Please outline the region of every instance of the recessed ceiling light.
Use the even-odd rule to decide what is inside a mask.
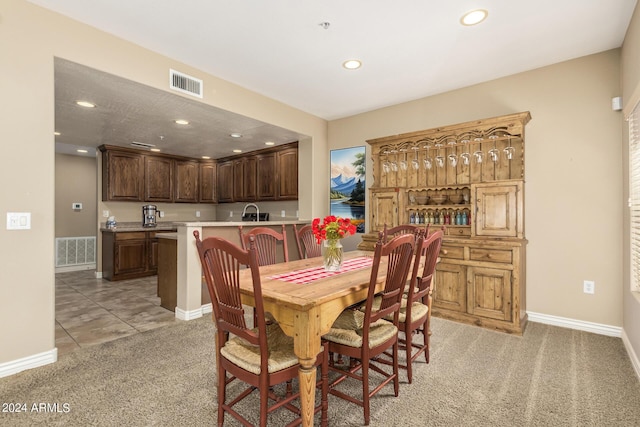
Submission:
[[[466,26],[470,26],[478,24],[486,19],[488,15],[488,11],[483,9],[478,9],[466,13],[460,20],[461,24]]]
[[[202,159],[210,159],[210,156],[202,156]]]
[[[265,145],[270,146],[276,145],[274,144],[276,143],[269,141],[265,142]]]
[[[189,121],[182,119],[179,119],[175,120],[175,123],[182,125],[188,125],[189,123]]]
[[[88,108],[93,108],[97,106],[93,103],[87,101],[83,101],[79,100],[81,101],[76,101],[76,104],[80,106]]]
[[[343,64],[342,64],[344,68],[351,70],[357,69],[361,67],[362,64],[360,60],[353,59],[345,61]]]
[[[162,151],[158,148],[151,148],[150,151],[155,152],[159,152]]]
[[[242,150],[238,149],[234,149],[233,152],[236,153],[242,153]]]
[[[229,135],[233,138],[241,138],[242,136],[242,134],[238,133],[232,133]]]
[[[77,149],[76,151],[79,153],[88,153],[88,150],[84,149]]]

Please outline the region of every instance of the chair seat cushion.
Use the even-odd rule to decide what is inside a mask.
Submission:
[[[428,313],[428,306],[425,305],[419,302],[414,302],[411,307],[411,311],[412,321],[416,321],[417,320],[425,317]],[[399,316],[399,322],[403,323],[406,322],[406,307],[400,309]],[[392,321],[394,316],[390,315],[384,318]]]
[[[328,341],[353,347],[358,348],[363,346],[363,333],[364,313],[358,310],[347,309],[341,313],[332,326],[329,332],[322,337]],[[369,334],[369,348],[374,347],[398,335],[398,328],[388,321],[381,319],[370,325]]]
[[[278,324],[267,325],[267,337],[269,351],[268,368],[269,373],[276,372],[298,364],[298,359],[293,350],[293,338],[285,335]],[[260,348],[239,337],[234,337],[227,342],[221,349],[221,355],[229,361],[245,370],[259,375],[261,370],[260,363]]]

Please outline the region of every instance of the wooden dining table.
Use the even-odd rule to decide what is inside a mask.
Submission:
[[[299,377],[303,426],[312,426],[314,419],[316,380],[316,370],[314,366],[317,356],[321,349],[321,336],[327,333],[339,314],[346,308],[366,299],[370,280],[373,253],[366,251],[351,251],[344,254],[344,270],[326,277],[316,277],[323,276],[322,257],[299,260],[260,267],[260,272],[264,309],[272,314],[278,322],[283,331],[294,339],[294,350],[300,364]],[[250,269],[240,271],[242,299],[245,305],[255,306]],[[376,292],[382,290],[387,268],[387,259],[382,257],[376,287]]]

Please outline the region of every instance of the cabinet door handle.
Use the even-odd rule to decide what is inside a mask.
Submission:
[[[445,249],[441,249],[441,253],[444,255],[447,255],[448,253],[449,252]]]

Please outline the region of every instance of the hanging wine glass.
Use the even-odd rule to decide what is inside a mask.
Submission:
[[[399,163],[400,168],[402,171],[406,171],[408,168],[406,149],[401,149],[398,151],[402,152],[404,157],[403,158]]]
[[[390,172],[390,165],[388,159],[388,157],[389,151],[383,151],[383,154],[385,154],[385,159],[382,164],[382,168],[383,174],[386,174]]]
[[[512,145],[511,147],[510,136],[508,139],[508,146],[503,149],[505,156],[507,160],[512,160],[515,153],[515,149]]]
[[[451,166],[454,168],[457,166],[458,161],[458,157],[455,151],[456,140],[454,139],[450,140],[446,143],[450,146],[449,147],[453,148],[454,152],[448,155],[447,157]]]
[[[445,157],[440,153],[440,149],[444,146],[443,145],[442,143],[437,143],[433,145],[436,147],[437,153],[435,160],[437,167],[441,168],[444,167]]]
[[[432,145],[428,144],[423,147],[424,148],[426,148],[426,152],[425,157],[423,160],[424,165],[425,169],[429,170],[431,169],[433,165],[433,161],[431,157],[429,155],[429,151]]]
[[[483,161],[483,152],[479,150],[473,153],[476,164],[481,164]]]
[[[489,139],[493,140],[493,148],[488,151],[488,153],[491,159],[494,163],[498,162],[499,158],[499,151],[496,147],[496,139],[499,137],[496,135],[493,135],[489,136]]]
[[[394,154],[394,160],[390,162],[390,167],[391,171],[396,172],[398,171],[397,157],[396,152],[397,154],[397,150],[391,150],[390,153],[393,154]]]
[[[463,146],[463,148],[464,152],[459,155],[460,159],[463,165],[468,166],[470,162],[470,154],[468,151],[468,147],[469,139],[465,138],[460,141],[460,142]]]
[[[417,150],[420,148],[416,147],[412,147],[412,148],[414,151],[414,158],[411,163],[414,170],[419,170],[420,166],[417,156]]]

